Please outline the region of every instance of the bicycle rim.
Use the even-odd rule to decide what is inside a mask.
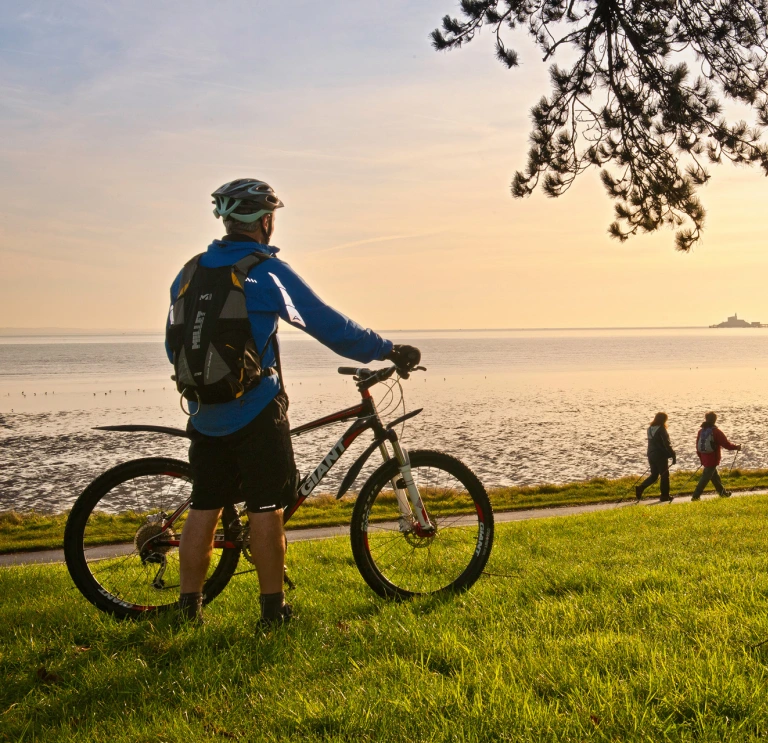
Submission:
[[[147,459],[126,463],[110,470],[91,484],[78,500],[69,518],[65,538],[65,556],[72,578],[85,596],[99,608],[121,617],[139,616],[147,612],[163,610],[175,605],[179,596],[179,559],[178,546],[188,511],[184,508],[170,526],[168,521],[190,497],[192,484],[188,463],[167,459]],[[239,557],[239,546],[233,540],[234,534],[225,534],[224,524],[221,519],[204,590],[208,602],[223,589],[234,571]],[[223,513],[223,520],[234,525],[235,513],[230,507]]]
[[[382,596],[404,598],[415,595],[467,589],[477,580],[489,558],[493,537],[493,514],[486,492],[475,475],[458,460],[440,452],[416,451],[410,453],[412,474],[429,517],[436,528],[433,533],[425,534],[413,524],[408,525],[401,521],[393,484],[399,476],[396,464],[392,461],[379,468],[365,485],[356,506],[352,524],[352,545],[358,567],[367,583]]]

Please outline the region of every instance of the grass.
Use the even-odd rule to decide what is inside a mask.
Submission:
[[[592,504],[633,498],[632,491],[637,475],[616,479],[595,478],[590,480],[559,485],[495,488],[488,490],[495,511],[503,511]],[[28,551],[61,548],[67,514],[48,515],[37,512],[24,513],[6,511],[0,513],[0,554]],[[288,529],[344,525],[350,522],[355,496],[347,496],[338,502],[332,495],[320,495],[307,500],[288,524]],[[768,469],[745,470],[735,469],[731,472],[723,471],[725,485],[732,489],[747,489],[759,486],[768,487]],[[121,535],[130,542],[135,534],[134,522],[129,520],[121,521],[119,517],[104,517],[102,524],[105,542],[112,541]],[[676,472],[671,479],[672,493],[691,493],[696,481],[692,471]],[[648,497],[658,492],[658,484],[645,492]]]
[[[68,512],[59,514],[45,514],[37,512],[19,512],[11,510],[0,512],[0,554],[36,550],[62,548],[63,535]]]
[[[466,595],[393,604],[377,599],[363,583],[354,566],[346,538],[295,544],[289,554],[289,567],[298,587],[292,600],[299,618],[294,624],[269,636],[255,636],[257,583],[252,575],[238,577],[208,609],[205,627],[174,630],[166,619],[120,623],[96,611],[74,590],[62,566],[32,566],[0,569],[0,741],[166,741],[463,741],[753,741],[768,736],[768,620],[768,557],[765,534],[766,495],[752,498],[614,511],[500,525],[488,575]]]

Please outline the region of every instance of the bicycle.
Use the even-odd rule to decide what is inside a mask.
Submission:
[[[491,554],[494,531],[493,513],[487,493],[477,476],[457,458],[434,450],[405,450],[394,428],[422,412],[422,408],[407,413],[384,425],[370,391],[373,386],[398,375],[389,392],[412,372],[392,366],[377,370],[341,366],[338,373],[353,376],[362,400],[357,405],[294,428],[290,434],[295,437],[342,421],[355,420],[311,473],[299,480],[296,501],[283,511],[286,523],[320,484],[357,437],[370,429],[375,439],[347,470],[336,495],[337,500],[349,491],[369,457],[378,449],[384,461],[359,488],[350,524],[351,547],[356,566],[368,586],[381,597],[395,599],[467,589],[479,578]],[[192,478],[188,462],[161,456],[124,462],[102,474],[85,489],[74,504],[66,525],[64,541],[65,562],[77,589],[98,608],[119,618],[135,618],[175,607],[179,593],[178,547],[190,501]],[[229,506],[222,511],[214,540],[214,553],[203,590],[206,604],[219,595],[235,573],[242,553],[250,562],[247,510],[243,507]],[[99,430],[126,432],[152,432],[187,437],[185,430],[149,425],[100,426]]]

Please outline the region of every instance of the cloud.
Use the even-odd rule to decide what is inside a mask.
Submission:
[[[418,232],[409,234],[387,235],[364,239],[340,244],[312,251],[308,251],[305,255],[309,256],[321,254],[372,244],[418,238],[432,236],[446,232],[446,230],[434,230],[430,231]]]

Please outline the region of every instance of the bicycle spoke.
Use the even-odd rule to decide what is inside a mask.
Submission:
[[[412,475],[429,518],[437,530],[422,532],[417,524],[406,532],[400,532],[401,516],[396,496],[387,475],[383,475],[380,489],[368,504],[366,549],[370,561],[375,565],[377,580],[383,580],[387,592],[395,591],[413,594],[430,593],[449,587],[457,580],[472,581],[477,577],[464,578],[469,566],[476,560],[476,551],[488,534],[482,528],[476,500],[465,484],[447,469],[429,464],[421,466],[412,459],[411,468]],[[434,453],[425,452],[429,457],[443,461],[451,458]],[[487,504],[487,497],[480,485],[481,495]]]
[[[151,521],[153,516],[164,513],[169,515],[188,499],[191,484],[184,479],[163,473],[143,475],[129,479],[106,492],[85,525],[83,552],[91,574],[105,591],[122,601],[138,605],[152,605],[159,601],[164,604],[175,601],[178,595],[179,557],[177,548],[158,545],[158,553],[166,555],[162,589],[156,588],[153,583],[161,567],[160,563],[145,563],[142,559],[142,549],[152,555],[153,541],[163,527],[159,521]],[[128,554],[107,556],[100,552],[112,546],[134,544],[137,539],[141,540],[138,550],[135,546]],[[183,529],[186,514],[182,513],[170,531],[178,537]],[[221,556],[221,549],[215,550],[208,575],[215,570]],[[109,529],[114,529],[115,539],[109,540]],[[151,526],[157,522],[157,531]]]
[[[405,542],[405,537],[401,535],[390,539],[377,545],[376,548],[371,550],[372,553],[378,551],[377,558],[380,559],[389,552],[396,547]],[[386,546],[389,545],[388,549],[384,550],[384,552],[378,552],[380,548]]]

